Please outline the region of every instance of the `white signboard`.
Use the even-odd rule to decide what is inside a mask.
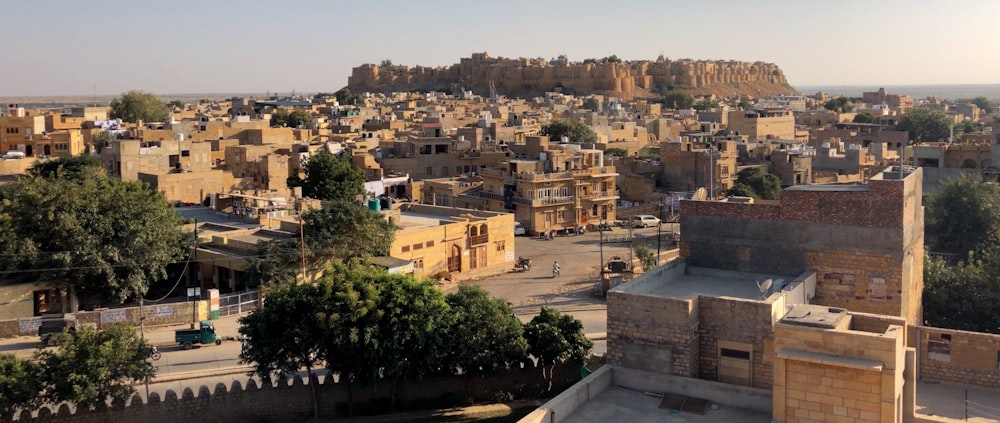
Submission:
[[[126,317],[126,313],[124,309],[120,309],[118,310],[110,310],[102,311],[100,315],[101,323],[103,324],[107,324],[125,321]]]

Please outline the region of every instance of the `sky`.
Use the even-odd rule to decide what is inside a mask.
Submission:
[[[329,92],[344,87],[353,67],[386,59],[400,65],[448,66],[475,52],[488,52],[491,56],[553,58],[564,53],[573,61],[616,55],[627,60],[653,60],[661,54],[670,59],[689,58],[776,62],[793,86],[847,85],[1000,84],[1000,32],[994,28],[1000,1],[968,0],[959,3],[930,0],[803,1],[799,0],[598,1],[510,0],[495,2],[473,0],[341,1],[174,0],[165,2],[140,0],[0,0],[0,69],[0,96],[92,95],[117,95],[132,88],[162,94],[202,93]]]

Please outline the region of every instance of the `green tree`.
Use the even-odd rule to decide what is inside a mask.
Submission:
[[[639,260],[645,272],[649,271],[656,267],[657,257],[650,247],[644,244],[639,244],[634,249],[635,255]]]
[[[34,361],[18,358],[12,354],[0,354],[0,418],[10,419],[18,409],[30,409],[42,387],[40,379],[40,369]]]
[[[305,242],[313,261],[321,263],[334,259],[343,260],[354,258],[388,255],[395,233],[395,225],[374,211],[354,201],[335,200],[337,201],[324,201],[320,209],[312,210],[303,214]]]
[[[55,348],[38,348],[36,359],[44,370],[39,374],[43,388],[40,400],[47,403],[70,402],[83,409],[101,408],[109,398],[114,403],[125,403],[135,392],[134,385],[154,376],[157,369],[147,360],[147,354],[140,347],[142,341],[134,327],[123,324],[110,324],[99,332],[87,326],[78,327],[75,334],[56,337]]]
[[[542,126],[540,135],[547,136],[554,141],[559,141],[564,136],[568,137],[569,141],[573,143],[592,143],[597,141],[597,136],[590,127],[579,122],[569,119],[557,120]]]
[[[308,112],[298,109],[289,112],[283,109],[277,109],[271,116],[270,125],[273,127],[284,127],[297,128],[313,120],[313,116]]]
[[[141,182],[123,182],[116,178],[100,177],[76,179],[36,177],[22,178],[0,189],[0,214],[10,230],[4,236],[8,242],[0,243],[0,270],[17,270],[25,280],[49,280],[68,293],[119,303],[147,291],[150,283],[163,279],[166,275],[166,265],[183,257],[191,238],[179,228],[182,222],[160,193],[154,191]]]
[[[379,300],[376,307],[383,312],[378,325],[379,341],[373,355],[377,369],[382,369],[385,379],[392,381],[391,409],[394,409],[396,392],[400,383],[420,379],[430,373],[442,368],[446,362],[446,351],[452,347],[446,335],[453,318],[442,291],[430,280],[419,281],[407,276],[381,273],[371,276],[379,291]]]
[[[691,106],[696,110],[702,111],[712,109],[719,108],[720,104],[718,101],[706,98],[698,101]]]
[[[693,107],[695,102],[694,97],[686,92],[678,90],[674,90],[666,93],[663,100],[666,107],[672,109],[689,109]]]
[[[945,180],[936,191],[926,195],[924,200],[925,216],[925,231],[932,251],[956,254],[963,257],[971,251],[985,250],[997,245],[1000,234],[1000,188],[995,184],[982,182],[978,176],[966,174]]]
[[[74,156],[64,156],[49,160],[36,162],[28,171],[28,175],[45,178],[60,178],[78,180],[87,177],[96,177],[103,174],[101,159],[97,156],[86,154],[81,154]]]
[[[469,374],[492,374],[509,369],[527,358],[527,344],[524,338],[522,325],[504,300],[491,297],[488,292],[480,287],[471,285],[460,285],[458,292],[447,294],[446,299],[455,317],[447,331],[451,347],[447,349],[447,361],[452,368],[460,368]]]
[[[622,148],[609,148],[604,150],[605,154],[609,156],[620,157],[626,157],[628,154],[627,150]]]
[[[938,110],[932,110],[928,108],[916,108],[908,111],[900,120],[897,124],[897,129],[903,131],[908,131],[910,139],[918,142],[923,141],[932,141],[945,140],[950,136],[952,124],[955,122],[943,112]]]
[[[136,90],[131,90],[111,101],[109,117],[113,119],[121,119],[126,122],[135,122],[139,121],[148,122],[164,122],[170,117],[170,111],[167,104],[153,94]]]
[[[543,372],[543,377],[548,383],[548,389],[551,391],[555,364],[568,362],[582,364],[587,357],[593,346],[593,342],[588,339],[583,331],[583,326],[581,322],[569,315],[563,315],[553,309],[546,307],[542,307],[539,315],[535,316],[526,326],[524,330],[526,340],[528,344],[528,352],[538,360]]]
[[[969,120],[968,119],[960,122],[955,126],[955,134],[956,138],[964,133],[971,133],[980,132],[984,128],[984,124],[981,122]]]
[[[344,105],[355,105],[359,104],[363,102],[363,97],[358,94],[352,94],[350,90],[346,86],[334,93],[334,94],[339,104]]]
[[[597,112],[601,109],[601,105],[599,101],[595,98],[592,97],[585,100],[582,107],[585,109]]]
[[[297,174],[288,178],[287,183],[289,188],[302,187],[302,196],[327,201],[355,201],[357,197],[363,195],[365,178],[364,171],[353,167],[346,155],[339,157],[324,149],[309,157],[303,167],[305,179],[300,178]]]
[[[319,284],[324,289],[328,284],[332,291],[331,300],[318,318],[325,331],[322,346],[329,370],[341,374],[341,382],[346,385],[348,396],[348,415],[353,417],[353,385],[358,384],[369,384],[377,382],[379,378],[379,371],[373,353],[380,344],[379,324],[385,313],[379,306],[379,293],[378,286],[374,281],[382,278],[371,269],[367,269],[353,263],[347,265],[334,263]]]
[[[312,98],[312,102],[316,103],[320,103],[324,102],[327,98],[335,97],[337,96],[333,93],[324,92],[320,92],[315,94]]]
[[[185,105],[182,101],[178,100],[172,100],[168,102],[167,101],[167,106],[172,109],[175,108],[184,109]]]
[[[321,347],[327,329],[321,322],[325,304],[330,302],[332,294],[329,284],[281,285],[267,291],[267,305],[239,319],[239,332],[250,339],[240,355],[240,363],[253,365],[253,373],[268,382],[276,377],[280,379],[305,367],[311,380],[314,368],[320,367],[326,358]],[[318,418],[318,401],[315,383],[310,381],[314,418]]]
[[[621,63],[622,61],[623,60],[616,55],[612,55],[601,59],[601,62],[606,63]]]
[[[862,123],[867,124],[876,123],[877,117],[873,114],[869,112],[861,112],[856,114],[852,121],[852,122],[857,123]]]
[[[737,105],[737,107],[745,111],[752,110],[754,107],[753,103],[750,102],[746,100],[741,100]]]
[[[727,195],[736,196],[747,196],[759,199],[770,200],[776,200],[780,196],[781,186],[781,182],[778,177],[765,171],[761,168],[757,167],[752,167],[744,169],[737,173],[737,180],[734,185],[734,187],[727,191]]]
[[[597,63],[597,59],[593,58],[586,58],[588,59],[584,59],[582,63],[585,64],[595,64]]]
[[[393,66],[393,62],[389,59],[385,59],[381,61],[379,66],[382,67],[389,67]]]
[[[101,131],[93,135],[91,139],[91,145],[96,146],[99,150],[109,146],[114,141],[118,139],[118,136],[114,132],[106,131]]]
[[[848,98],[843,96],[839,96],[828,101],[824,104],[824,108],[837,112],[842,113],[851,113],[854,109],[854,105],[852,101]]]
[[[978,96],[971,100],[971,103],[977,105],[981,109],[988,113],[992,111],[994,107],[994,104],[984,96]]]
[[[1000,314],[996,313],[996,305],[1000,299],[1000,274],[996,273],[1000,260],[997,248],[993,247],[985,255],[985,261],[974,257],[980,254],[967,253],[966,259],[953,266],[948,266],[942,259],[927,257],[924,270],[925,284],[923,295],[923,310],[924,324],[936,327],[979,332],[1000,333]]]

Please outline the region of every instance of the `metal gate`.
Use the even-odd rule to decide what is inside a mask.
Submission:
[[[248,313],[255,310],[259,307],[259,291],[255,290],[242,293],[224,295],[220,295],[219,300],[219,317]]]

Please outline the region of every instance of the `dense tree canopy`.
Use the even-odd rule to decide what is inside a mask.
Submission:
[[[923,315],[926,325],[951,329],[993,333],[1000,333],[1000,315],[995,311],[1000,298],[1000,249],[994,246],[990,248],[965,255],[957,265],[950,266],[943,259],[928,257],[924,269],[925,286],[923,293]]]
[[[601,105],[599,101],[595,98],[592,97],[585,100],[583,104],[582,108],[593,111],[600,111]]]
[[[18,409],[30,409],[42,387],[39,377],[40,372],[37,364],[31,360],[18,358],[12,354],[0,354],[0,418],[10,418]]]
[[[696,110],[702,111],[707,110],[718,108],[720,107],[720,103],[715,100],[706,98],[698,101],[691,106]]]
[[[848,98],[843,96],[839,96],[828,101],[824,104],[824,108],[841,113],[851,113],[854,109],[854,105],[852,101]]]
[[[693,96],[684,91],[676,90],[670,90],[664,96],[663,101],[665,106],[670,109],[688,109],[693,107],[695,103],[695,100]]]
[[[903,131],[908,131],[910,139],[918,142],[925,141],[936,141],[945,140],[949,138],[954,120],[939,110],[932,110],[928,108],[915,108],[906,112],[897,124],[897,129]]]
[[[875,115],[870,112],[861,112],[856,114],[852,121],[852,122],[857,123],[863,123],[867,124],[876,123],[877,119]]]
[[[321,209],[308,211],[303,215],[305,241],[315,260],[345,259],[388,255],[395,233],[396,226],[377,213],[356,201],[323,201]]]
[[[571,143],[592,143],[597,141],[597,135],[586,124],[569,119],[557,120],[542,126],[540,135],[549,137],[553,141],[558,141],[565,135]]]
[[[116,304],[146,292],[150,284],[166,277],[166,265],[182,258],[191,238],[180,229],[181,220],[160,193],[154,191],[141,182],[123,182],[119,179],[100,176],[71,179],[74,174],[62,166],[64,174],[59,177],[34,176],[21,178],[0,190],[0,240],[0,270],[15,270],[25,280],[51,280],[61,289],[74,290],[81,298],[87,296]],[[46,163],[32,171],[52,176],[52,171]],[[77,158],[53,161],[59,163],[79,163]],[[83,175],[90,171],[79,171]]]
[[[123,403],[136,393],[132,385],[154,377],[156,369],[147,359],[147,353],[140,348],[141,340],[134,327],[123,324],[112,324],[105,327],[99,332],[87,326],[78,327],[75,333],[57,337],[55,348],[40,349],[35,357],[44,370],[39,376],[43,388],[42,399],[50,403],[68,401],[83,409],[98,407],[107,400]]]
[[[364,97],[359,94],[353,94],[346,86],[334,93],[334,94],[339,104],[344,105],[357,105],[363,103]]]
[[[309,112],[300,109],[296,109],[290,112],[284,109],[278,109],[271,114],[270,126],[275,127],[284,127],[297,128],[312,121],[313,117]]]
[[[949,179],[942,183],[938,190],[926,195],[924,200],[927,243],[931,251],[955,254],[963,257],[969,252],[987,249],[1000,243],[1000,188],[996,184],[984,183],[976,175],[965,175]]]
[[[82,154],[75,156],[65,156],[49,160],[41,161],[36,162],[29,170],[28,174],[33,176],[47,178],[58,178],[76,180],[91,177],[98,177],[104,174],[100,157],[87,154]]]
[[[300,178],[297,174],[288,178],[287,185],[291,188],[302,187],[302,196],[327,201],[353,201],[364,194],[364,186],[365,178],[364,171],[353,167],[346,156],[336,156],[324,148],[307,159],[303,167],[304,179]]]
[[[732,188],[727,191],[727,195],[734,196],[744,196],[767,200],[776,200],[780,196],[781,186],[781,182],[778,177],[765,171],[761,168],[757,167],[752,167],[744,169],[737,173],[737,179]]]
[[[136,90],[132,90],[125,93],[120,97],[113,100],[110,105],[110,111],[109,116],[113,119],[120,119],[126,122],[136,122],[140,120],[144,122],[164,122],[169,119],[170,114],[170,110],[167,104],[153,94]]]
[[[971,103],[977,105],[981,109],[987,113],[992,112],[994,105],[990,100],[983,96],[978,96],[971,100]]]
[[[448,294],[446,299],[455,317],[448,331],[449,343],[452,347],[447,352],[447,360],[450,366],[474,374],[490,374],[508,369],[527,359],[527,344],[524,338],[522,324],[513,314],[511,309],[503,300],[491,297],[487,291],[475,285],[460,285],[458,292]]]

